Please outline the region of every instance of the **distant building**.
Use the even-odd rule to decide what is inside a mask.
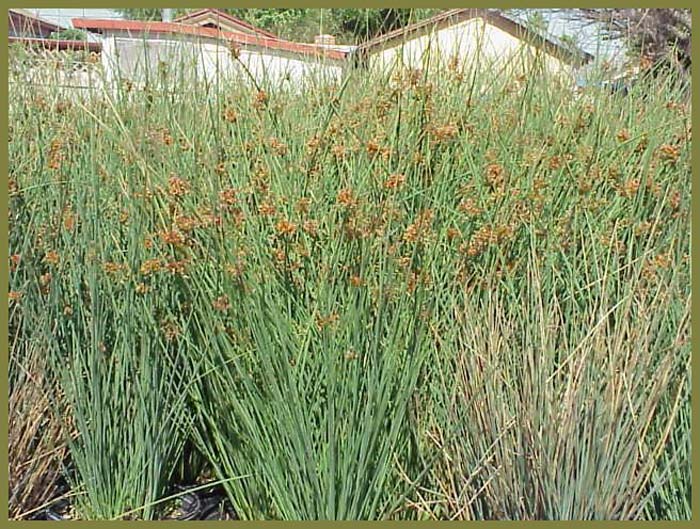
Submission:
[[[81,90],[102,87],[100,74],[99,59],[102,45],[98,42],[91,42],[86,40],[57,38],[57,34],[67,29],[59,25],[36,16],[26,10],[12,9],[8,11],[8,43],[11,48],[7,82],[27,86],[34,91],[44,87],[53,89],[66,90],[76,96]]]
[[[72,28],[71,18],[125,19],[122,13],[115,9],[97,8],[28,8],[23,11],[28,12],[37,17],[49,22],[65,28]]]
[[[539,57],[546,69],[552,73],[572,76],[575,69],[593,60],[593,55],[574,48],[556,39],[538,34],[524,25],[504,15],[500,11],[491,9],[453,9],[439,14],[433,17],[382,35],[363,44],[357,50],[358,59],[370,68],[386,69],[400,66],[416,69],[445,66],[449,61],[455,61],[467,66],[495,66],[498,70],[518,74],[526,73]]]
[[[301,44],[280,39],[231,17],[225,18],[206,9],[207,13],[191,14],[177,22],[153,22],[129,20],[73,19],[73,27],[100,34],[103,48],[103,64],[109,79],[125,78],[133,82],[143,83],[156,78],[165,64],[176,74],[213,80],[228,76],[237,76],[246,79],[252,78],[261,86],[279,86],[286,83],[291,86],[301,86],[304,80],[336,78],[342,73],[347,53],[310,44]]]
[[[36,49],[57,50],[85,50],[100,53],[101,47],[99,43],[70,39],[55,39],[53,35],[66,29],[66,28],[37,16],[24,9],[8,9],[8,40],[10,45],[19,44]]]
[[[18,38],[48,38],[52,33],[64,29],[61,26],[40,18],[23,9],[8,9],[8,36]]]
[[[198,26],[222,31],[262,36],[263,37],[276,39],[278,38],[275,34],[254,26],[237,17],[218,9],[207,8],[190,12],[174,19],[173,22]]]
[[[328,34],[320,34],[315,36],[314,40],[314,44],[319,47],[327,49],[335,50],[344,52],[349,56],[359,47],[356,45],[349,45],[337,44],[335,36]]]

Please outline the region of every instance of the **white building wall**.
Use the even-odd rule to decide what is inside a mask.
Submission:
[[[240,61],[250,72],[261,86],[279,87],[286,86],[303,88],[309,84],[323,83],[339,79],[343,72],[343,64],[337,61],[320,58],[312,58],[301,60],[297,58],[281,55],[274,55],[267,52],[255,50],[245,50],[240,53]]]
[[[22,90],[29,90],[37,92],[48,92],[56,96],[77,96],[81,98],[87,98],[101,91],[103,87],[103,74],[101,65],[96,57],[84,51],[54,50],[26,47],[20,47],[10,51],[8,65],[8,84],[14,88],[20,86]]]
[[[378,52],[370,56],[370,67],[386,71],[398,67],[418,69],[445,66],[452,57],[457,57],[462,66],[468,68],[491,68],[495,70],[516,74],[527,72],[538,55],[543,58],[544,65],[551,73],[571,75],[571,69],[562,61],[534,47],[480,18],[474,18],[412,39]]]
[[[233,81],[251,82],[251,75],[260,87],[275,88],[285,86],[295,89],[303,89],[308,82],[322,82],[341,77],[345,63],[319,57],[294,54],[283,51],[252,47],[240,49],[238,59],[233,57],[228,46],[218,40],[166,35],[146,39],[133,37],[123,33],[106,37],[103,42],[103,64],[111,80],[122,78],[138,84],[148,82],[158,85],[160,71],[165,67],[168,71],[168,84],[176,86],[186,86],[190,83]]]

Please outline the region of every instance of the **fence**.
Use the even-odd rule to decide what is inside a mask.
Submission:
[[[11,47],[8,64],[8,80],[11,85],[20,85],[38,90],[47,89],[62,91],[76,92],[101,90],[104,85],[103,68],[99,54],[80,50],[63,50],[29,47],[19,45]]]

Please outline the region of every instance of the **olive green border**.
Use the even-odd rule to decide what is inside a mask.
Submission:
[[[232,3],[238,7],[372,7],[423,8],[436,6],[428,0],[385,0],[381,1],[341,0],[284,0],[272,1],[238,0],[231,2],[192,0],[187,2],[152,0],[145,3],[149,7],[230,7]],[[506,8],[519,7],[542,8],[581,7],[673,7],[692,8],[693,2],[687,1],[664,4],[660,2],[619,0],[615,1],[583,0],[576,2],[569,0],[532,0],[521,2],[506,1],[488,2],[481,0],[467,2],[440,0],[439,7],[491,7]],[[182,524],[204,528],[221,526],[228,523],[248,527],[300,527],[304,524],[311,524],[315,527],[349,527],[364,524],[376,524],[387,527],[402,523],[424,527],[435,525],[436,522],[275,522],[227,522],[223,521],[199,522],[133,522],[77,521],[72,523],[87,527],[106,528],[115,523],[126,524]],[[536,527],[546,523],[551,527],[617,527],[621,524],[655,525],[668,524],[678,528],[693,527],[700,507],[700,450],[692,451],[693,482],[692,497],[693,521],[665,522],[615,522],[611,521],[591,522],[569,522],[551,521],[515,522],[523,525]],[[0,240],[3,264],[0,268],[0,277],[6,286],[9,280],[7,261],[8,249],[7,185],[8,173],[7,143],[8,125],[6,120],[2,123],[0,141],[1,166],[0,177],[4,192],[0,201],[0,223],[4,235]],[[12,1],[12,7],[40,8],[45,7],[63,8],[82,7],[96,8],[131,7],[144,7],[144,1],[132,0],[106,1],[54,0]],[[692,445],[700,446],[700,430],[696,427],[700,422],[700,379],[696,375],[693,379],[692,399]],[[3,451],[0,474],[0,521],[8,520],[8,503],[7,452]],[[4,403],[0,410],[0,426],[5,440],[8,434],[7,378],[3,375],[0,379]],[[693,250],[698,247],[700,214],[696,198],[692,198],[691,243]],[[0,364],[6,374],[8,366],[8,335],[0,333],[0,343],[3,347]],[[691,277],[695,279],[692,286],[693,298],[697,290],[697,279],[700,274],[700,262],[692,251]],[[698,121],[700,91],[695,90],[692,97],[692,121],[695,126]],[[8,107],[8,82],[2,82],[0,89],[0,102],[3,109]],[[0,327],[7,329],[8,319],[8,303],[6,297],[0,312]],[[1,71],[8,71],[8,47],[0,46]],[[474,523],[489,527],[509,527],[513,522],[486,521]],[[697,365],[700,343],[696,338],[692,343],[692,364]],[[692,318],[691,337],[700,337],[700,319]],[[696,39],[692,44],[692,56],[696,58],[700,55],[700,42]],[[699,176],[698,167],[693,164],[692,186],[697,187]],[[692,158],[698,160],[700,147],[696,141],[692,146]],[[0,23],[0,38],[7,43],[6,25]],[[694,9],[692,13],[693,24],[697,27],[700,9]],[[698,70],[697,65],[692,75],[693,86],[698,86]],[[11,526],[38,523],[29,521],[8,521]],[[462,524],[470,522],[438,522],[442,524]]]

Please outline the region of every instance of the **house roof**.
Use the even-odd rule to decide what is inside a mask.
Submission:
[[[557,39],[541,35],[521,23],[506,16],[496,9],[454,9],[442,12],[432,17],[379,36],[364,43],[358,49],[358,53],[365,55],[374,51],[384,49],[406,39],[421,36],[435,29],[442,29],[475,18],[482,18],[489,23],[514,36],[536,46],[543,46],[547,52],[568,63],[585,64],[593,59],[592,55],[580,50],[574,50]]]
[[[306,55],[316,55],[338,60],[346,58],[346,53],[341,51],[324,49],[314,45],[297,43],[279,39],[228,31],[223,31],[216,29],[181,23],[125,20],[90,19],[74,18],[72,22],[74,27],[95,32],[114,31],[121,31],[150,34],[161,34],[188,35],[227,41],[240,45],[249,45],[267,49]]]
[[[229,14],[219,9],[211,8],[206,8],[190,12],[174,19],[173,22],[178,23],[195,24],[211,19],[219,20],[227,22],[224,28],[229,27],[240,28],[241,32],[256,34],[271,38],[278,38],[275,34],[255,26],[239,18]]]
[[[36,16],[30,12],[24,9],[8,9],[8,24],[10,28],[17,28],[18,24],[22,25],[17,29],[30,30],[40,34],[46,34],[65,29],[65,28]]]

